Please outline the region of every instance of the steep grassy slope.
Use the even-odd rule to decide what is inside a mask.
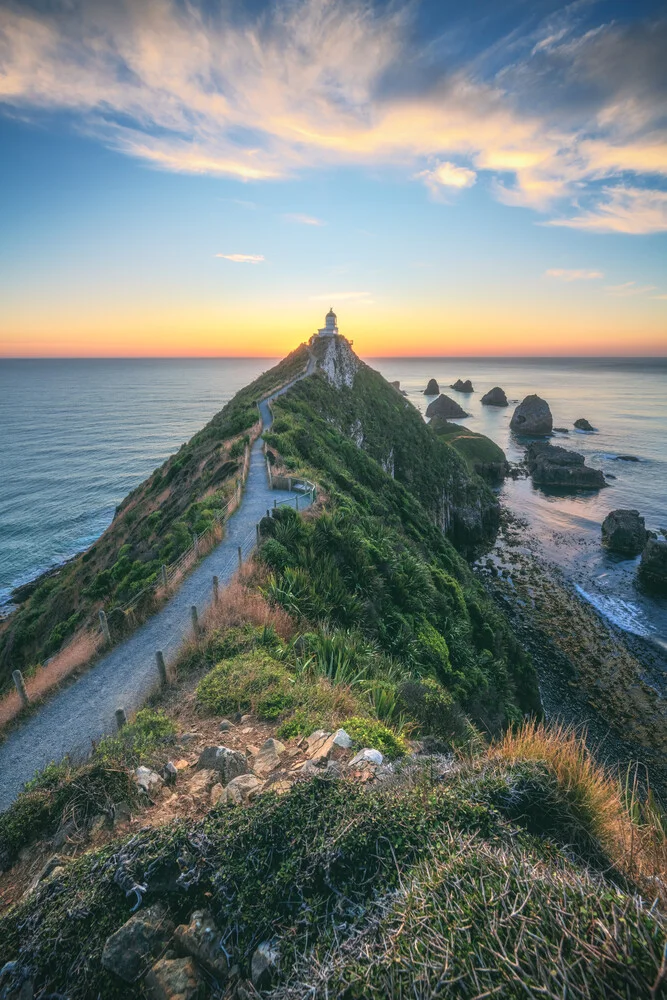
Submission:
[[[174,561],[191,544],[193,532],[201,533],[213,523],[215,512],[223,508],[233,491],[249,433],[258,420],[256,402],[304,370],[308,356],[304,344],[276,366],[238,393],[209,423],[122,502],[109,528],[85,553],[31,585],[20,588],[15,597],[20,606],[0,628],[0,692],[8,686],[12,668],[29,668],[56,652],[64,640],[103,605],[108,612],[125,603],[156,578],[162,564]]]

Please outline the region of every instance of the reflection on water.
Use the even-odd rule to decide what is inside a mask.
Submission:
[[[667,527],[667,359],[379,359],[369,362],[389,380],[399,380],[409,399],[424,413],[429,400],[422,394],[429,378],[437,379],[441,391],[456,399],[471,416],[455,421],[496,441],[511,461],[520,461],[525,450],[508,426],[516,403],[532,392],[548,400],[556,427],[569,428],[568,434],[556,434],[553,442],[584,454],[587,463],[612,477],[606,489],[569,495],[535,488],[530,480],[506,480],[501,490],[502,501],[525,518],[542,545],[544,556],[560,565],[585,598],[612,622],[635,634],[667,643],[667,600],[641,593],[635,581],[638,559],[627,560],[606,552],[600,545],[600,524],[609,511],[618,508],[639,509],[651,531]],[[510,404],[506,409],[481,406],[481,396],[497,384],[505,389]],[[470,378],[476,391],[471,395],[460,394],[448,387],[459,378]],[[586,417],[597,430],[596,434],[574,430],[575,419]],[[638,458],[638,462],[619,460],[620,455]]]

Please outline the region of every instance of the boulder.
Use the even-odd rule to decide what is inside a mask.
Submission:
[[[134,773],[134,778],[140,790],[146,793],[157,791],[163,785],[163,780],[158,773],[144,766],[138,766]]]
[[[426,416],[430,418],[435,417],[442,417],[446,419],[455,418],[460,418],[470,416],[461,407],[458,403],[442,393],[441,395],[427,406]]]
[[[265,941],[259,944],[252,957],[251,964],[251,980],[257,990],[265,990],[270,987],[279,964],[279,953],[274,941]]]
[[[383,761],[383,756],[381,752],[376,749],[370,748],[364,748],[355,755],[349,764],[350,767],[354,767],[363,764],[369,763],[377,765],[381,765]]]
[[[255,774],[244,774],[233,779],[227,784],[219,798],[219,803],[239,805],[249,802],[259,794],[264,786],[264,784]]]
[[[248,768],[245,755],[239,751],[229,749],[223,746],[209,746],[203,750],[199,757],[197,765],[198,770],[206,769],[218,772],[221,783],[226,784],[234,778],[248,772]]]
[[[155,961],[166,946],[175,928],[162,904],[155,904],[133,916],[106,940],[102,954],[101,963],[103,967],[128,983],[132,983],[139,979]]]
[[[553,428],[553,419],[548,403],[537,395],[533,394],[526,397],[516,408],[510,422],[510,428],[517,433],[532,436],[544,436],[550,434]]]
[[[431,378],[428,383],[426,388],[423,394],[436,396],[440,394],[439,386],[437,382],[434,378]]]
[[[455,383],[451,385],[451,388],[459,392],[465,393],[469,394],[474,392],[474,389],[470,380],[468,379],[464,381],[459,378]]]
[[[340,727],[333,735],[333,745],[342,749],[350,749],[352,746],[352,740],[348,733]]]
[[[544,442],[533,442],[527,447],[526,456],[529,471],[535,485],[581,489],[599,489],[606,485],[603,473],[599,470],[587,467],[583,456],[567,449]]]
[[[590,423],[586,418],[579,418],[574,422],[574,426],[576,429],[588,432],[594,432],[596,429]]]
[[[638,457],[632,455],[626,454],[618,455],[615,458],[616,461],[622,461],[636,463],[640,461]]]
[[[227,976],[229,965],[223,937],[211,915],[205,911],[194,911],[188,924],[179,925],[176,929],[174,935],[174,943],[179,952],[196,960],[211,974],[219,980],[224,980]]]
[[[655,538],[649,537],[641,558],[639,569],[640,578],[653,589],[661,593],[667,594],[667,537]]]
[[[500,387],[496,386],[490,390],[482,397],[481,402],[483,405],[500,407],[504,407],[508,406],[508,401],[504,390]]]
[[[155,964],[146,977],[145,982],[148,997],[152,1000],[201,1000],[204,996],[204,984],[194,963],[190,957],[184,958],[166,958],[159,961]]]
[[[211,769],[205,769],[196,772],[189,780],[187,789],[189,794],[196,798],[202,797],[208,794],[213,785],[219,781],[219,773]]]
[[[630,556],[639,555],[644,549],[646,545],[648,534],[645,527],[645,521],[636,510],[619,509],[610,512],[605,518],[601,527],[603,545],[612,551]]]
[[[565,434],[569,434],[569,430],[568,428],[560,427],[554,427],[553,430],[555,432]]]
[[[272,738],[268,738],[263,744],[256,755],[253,764],[253,771],[262,778],[266,777],[269,773],[279,767],[282,758],[285,754],[286,748],[281,742]]]

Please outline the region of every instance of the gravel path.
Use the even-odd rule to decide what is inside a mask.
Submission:
[[[139,708],[159,681],[155,656],[156,650],[161,649],[168,663],[191,628],[190,606],[195,605],[201,615],[212,598],[212,576],[217,575],[221,585],[229,581],[238,567],[238,546],[246,559],[256,544],[256,524],[273,505],[277,495],[269,488],[261,437],[255,441],[251,450],[248,474],[240,506],[227,520],[225,538],[197,565],[165,606],[71,685],[59,691],[39,710],[16,728],[0,746],[0,812],[8,807],[28,780],[51,761],[60,761],[67,753],[75,759],[86,757],[92,741],[115,730],[115,711],[120,705],[129,713]],[[314,371],[315,359],[311,357],[305,373],[259,405],[265,431],[273,421],[268,402]],[[300,493],[281,491],[280,500],[299,497],[299,506],[306,506],[309,500]]]

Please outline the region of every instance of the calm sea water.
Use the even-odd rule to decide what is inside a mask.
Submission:
[[[89,545],[107,527],[120,500],[217,412],[232,395],[273,363],[268,359],[0,360],[0,604],[14,587]],[[550,402],[556,426],[570,426],[570,434],[561,442],[585,454],[589,463],[617,476],[610,487],[593,494],[550,496],[534,488],[529,480],[507,481],[501,492],[510,506],[528,518],[548,557],[558,562],[583,593],[603,613],[630,631],[667,643],[667,601],[646,598],[633,584],[637,560],[618,560],[600,548],[600,523],[609,510],[619,507],[639,508],[650,528],[667,527],[667,359],[369,359],[388,380],[398,379],[412,401],[424,412],[428,401],[421,393],[431,376],[472,415],[461,423],[486,434],[502,446],[511,460],[519,460],[523,451],[508,430],[512,410],[481,407],[481,395],[494,385],[502,385],[511,401],[535,391]],[[472,379],[476,393],[465,397],[445,388],[459,377]],[[574,431],[571,424],[582,415],[600,430],[594,435]],[[616,461],[617,454],[634,454],[640,463]]]

